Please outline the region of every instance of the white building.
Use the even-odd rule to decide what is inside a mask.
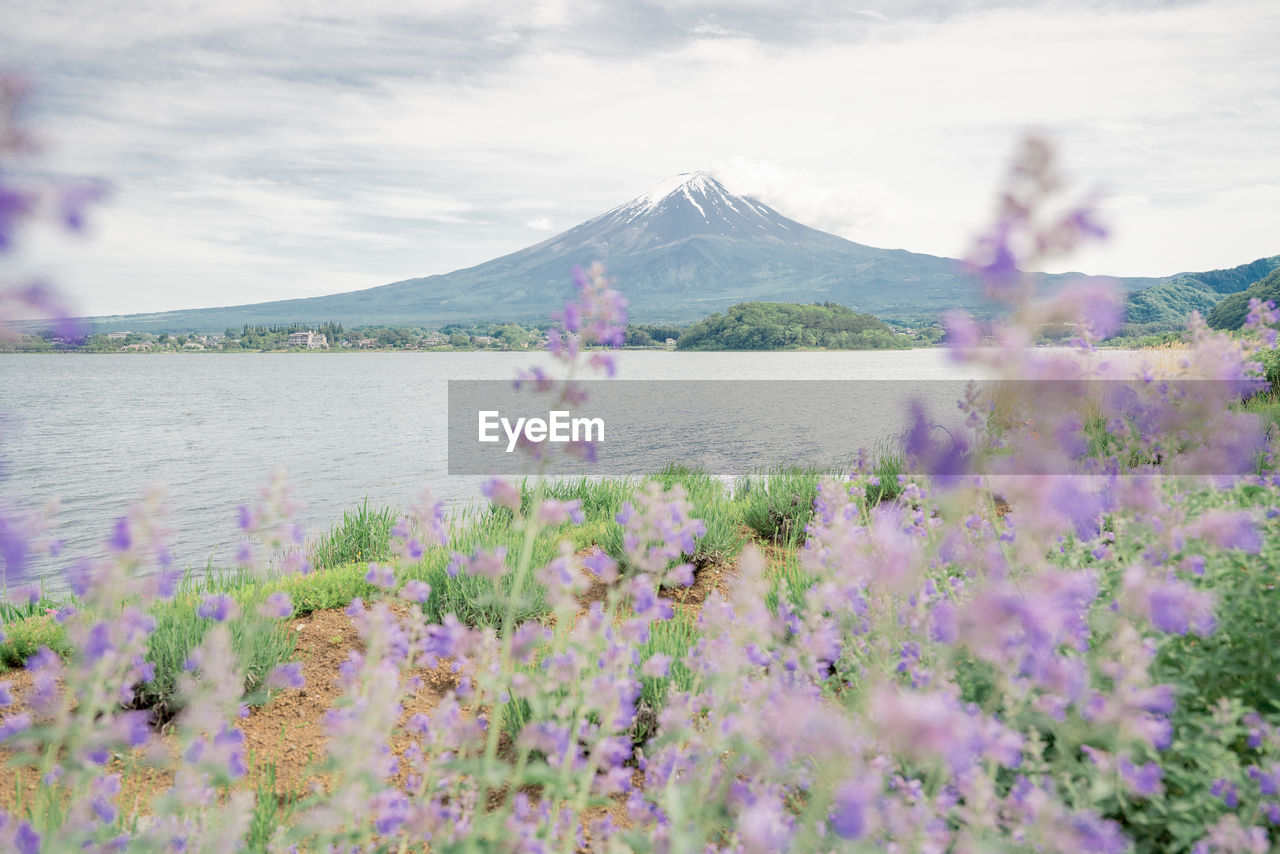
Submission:
[[[327,349],[328,345],[326,335],[308,331],[298,332],[291,333],[289,337],[289,347],[295,347],[309,349]]]

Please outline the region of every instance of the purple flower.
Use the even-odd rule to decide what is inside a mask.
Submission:
[[[400,598],[419,603],[425,603],[429,598],[431,591],[431,586],[424,581],[413,579],[406,582],[398,594]]]
[[[617,578],[617,563],[597,547],[596,548],[582,560],[583,566],[599,578],[607,583]]]
[[[29,547],[28,538],[20,528],[18,519],[7,517],[0,507],[0,559],[3,563],[4,576],[9,584],[20,583],[25,577]]]
[[[552,499],[544,499],[538,507],[537,518],[540,524],[550,526],[563,524],[571,520],[576,524],[580,524],[585,520],[581,508],[581,501],[577,499],[569,501],[560,501]]]
[[[588,358],[588,363],[594,368],[605,373],[608,378],[613,378],[617,372],[617,364],[616,357],[611,354],[598,352],[593,354]]]
[[[410,815],[410,806],[408,798],[398,790],[389,788],[380,790],[374,797],[373,802],[374,825],[378,833],[383,836],[389,836],[395,833],[408,819]]]
[[[1210,792],[1213,796],[1221,798],[1224,804],[1230,809],[1235,809],[1239,804],[1238,790],[1236,784],[1224,778],[1218,778],[1212,784],[1210,788]]]
[[[34,193],[26,192],[0,184],[0,251],[8,249],[12,244],[12,236],[20,219],[33,212],[38,198]]]
[[[62,187],[59,193],[59,213],[64,225],[70,230],[77,232],[84,229],[84,209],[88,204],[102,199],[106,194],[106,187],[99,183],[80,182]]]
[[[984,283],[986,294],[992,298],[1012,300],[1012,287],[1020,278],[1017,259],[1010,245],[1011,237],[1016,223],[1011,219],[1004,219],[997,223],[989,233],[979,238],[967,263],[970,270],[980,276]]]
[[[1121,758],[1118,766],[1122,777],[1136,795],[1149,798],[1161,794],[1163,790],[1162,780],[1163,772],[1160,766],[1152,761],[1140,766],[1135,766],[1126,758]]]
[[[120,714],[116,719],[113,726],[113,736],[131,747],[136,748],[147,744],[151,737],[150,713],[146,711],[128,711]]]
[[[1260,552],[1262,545],[1262,539],[1257,527],[1248,511],[1211,510],[1187,526],[1185,533],[1188,538],[1207,540],[1222,548],[1229,549],[1237,549],[1250,553]]]
[[[1184,635],[1193,628],[1197,634],[1207,635],[1213,632],[1215,622],[1213,616],[1213,601],[1210,595],[1196,591],[1187,584],[1175,580],[1156,587],[1151,593],[1149,602],[1151,624],[1159,630],[1173,634]]]
[[[302,671],[300,662],[290,662],[276,666],[268,677],[267,684],[271,687],[279,689],[294,688],[301,688],[305,686],[305,681]]]
[[[82,648],[85,659],[89,662],[96,662],[114,648],[110,636],[110,624],[103,622],[98,622],[91,627]]]
[[[544,392],[549,391],[553,386],[553,381],[541,367],[536,366],[527,371],[520,371],[517,377],[513,382],[513,387],[519,391],[525,383],[531,383],[537,391]]]
[[[389,589],[395,586],[395,574],[394,569],[390,566],[377,564],[372,562],[368,564],[368,570],[365,576],[365,580],[377,587],[384,589]]]
[[[785,811],[775,798],[766,798],[762,797],[745,809],[737,818],[737,834],[745,854],[774,854],[788,849],[792,832],[790,826],[791,822]]]
[[[931,621],[931,639],[936,642],[948,644],[954,642],[957,636],[956,619],[956,612],[954,607],[949,601],[939,600],[930,611]]]
[[[492,478],[481,485],[481,490],[494,506],[504,507],[514,512],[518,512],[522,504],[522,495],[520,487],[508,480],[500,478]]]
[[[236,618],[239,614],[239,607],[229,595],[221,594],[207,594],[197,609],[197,615],[203,618],[212,619],[218,622],[224,622]]]
[[[961,434],[954,435],[938,428],[929,420],[920,400],[913,400],[910,405],[911,424],[904,438],[904,450],[914,472],[931,475],[941,487],[953,484],[956,478],[968,472],[968,447]]]
[[[113,534],[108,543],[113,549],[119,552],[124,552],[129,550],[132,545],[132,538],[127,517],[119,517],[114,525]]]
[[[269,595],[260,607],[258,612],[263,616],[274,619],[283,619],[289,617],[293,611],[293,604],[288,594],[282,591],[278,591]]]
[[[837,836],[847,840],[858,839],[865,835],[867,828],[867,815],[868,801],[863,782],[847,781],[837,788],[834,795],[830,820],[832,829]]]
[[[1258,784],[1260,794],[1267,796],[1272,796],[1280,794],[1280,763],[1273,763],[1269,773],[1264,773],[1256,766],[1249,766],[1248,775]]]
[[[13,715],[9,715],[0,720],[0,743],[31,728],[32,724],[32,719],[30,714],[23,712]]]
[[[507,549],[504,545],[491,550],[477,549],[472,557],[463,561],[459,566],[468,574],[488,578],[495,581],[503,576],[507,569],[505,562]]]
[[[1087,811],[1073,814],[1071,830],[1074,837],[1074,850],[1096,854],[1122,854],[1130,849],[1130,844],[1117,822],[1104,819],[1094,813]]]
[[[565,331],[575,333],[581,329],[582,319],[582,314],[581,310],[577,304],[571,302],[565,304],[564,310],[561,314]]]
[[[41,837],[27,821],[22,821],[19,825],[14,837],[14,842],[18,854],[40,854]]]
[[[108,799],[103,797],[97,797],[92,800],[91,806],[96,816],[102,824],[110,824],[114,822],[117,815],[117,811]]]

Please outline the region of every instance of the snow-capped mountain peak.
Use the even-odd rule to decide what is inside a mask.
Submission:
[[[632,203],[643,203],[654,208],[663,200],[676,193],[687,194],[691,199],[695,194],[704,195],[710,192],[724,192],[723,188],[708,171],[695,171],[697,172],[682,173],[669,177],[635,199]]]
[[[646,192],[547,242],[567,250],[574,243],[606,256],[617,252],[651,249],[697,238],[711,239],[779,241],[788,244],[809,241],[819,234],[787,218],[756,200],[731,193],[709,171],[694,171],[671,176]]]

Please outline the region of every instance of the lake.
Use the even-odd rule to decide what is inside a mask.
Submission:
[[[67,543],[64,555],[40,565],[54,587],[60,567],[73,557],[102,555],[114,521],[153,483],[167,486],[173,549],[180,563],[197,567],[231,565],[238,539],[237,507],[252,500],[277,465],[286,467],[297,496],[307,505],[299,516],[311,537],[328,530],[346,511],[367,498],[371,506],[410,506],[425,486],[455,507],[477,499],[481,477],[447,475],[446,383],[450,380],[505,380],[533,364],[550,364],[545,354],[495,352],[351,353],[0,356],[0,411],[5,419],[0,444],[4,467],[0,494],[23,505],[37,506],[48,498],[60,500],[55,533]],[[942,380],[968,376],[941,349],[898,351],[715,353],[628,351],[619,354],[619,378],[649,380]],[[902,428],[890,418],[881,425],[886,437]]]

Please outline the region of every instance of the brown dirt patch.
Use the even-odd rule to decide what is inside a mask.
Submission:
[[[301,689],[279,692],[268,704],[251,709],[248,717],[241,722],[251,766],[257,774],[265,774],[272,765],[275,770],[277,791],[282,794],[303,794],[329,782],[315,770],[326,760],[328,738],[323,720],[342,692],[338,682],[338,669],[353,651],[362,651],[362,645],[350,618],[341,610],[325,610],[291,621],[287,628],[296,635],[296,659],[301,662],[306,686]],[[457,684],[449,662],[441,662],[434,670],[411,671],[405,676],[418,679],[417,687],[402,694],[402,724],[415,714],[430,712],[444,695]],[[409,742],[392,746],[399,755]],[[393,608],[403,615],[405,605]]]
[[[730,582],[738,573],[737,568],[736,564],[710,564],[695,571],[694,582],[691,586],[683,588],[666,588],[662,592],[670,598],[674,605],[693,616],[697,616],[703,605],[713,592],[726,593]]]
[[[246,758],[250,771],[242,785],[254,787],[272,767],[276,775],[276,791],[281,795],[309,793],[313,786],[325,786],[328,781],[314,770],[327,758],[327,738],[323,719],[342,692],[337,683],[338,666],[362,646],[350,618],[341,610],[325,610],[289,621],[285,627],[297,637],[296,659],[301,663],[306,686],[302,689],[277,692],[267,704],[251,708],[247,717],[238,722],[245,735]],[[138,750],[112,759],[108,771],[123,773],[123,787],[116,804],[126,813],[145,813],[153,798],[170,787],[173,776]],[[457,682],[449,662],[442,662],[436,669],[407,674],[418,679],[417,687],[400,698],[404,708],[402,723],[415,713],[428,713]],[[38,775],[34,769],[15,769],[15,784],[0,788],[0,808],[13,809],[20,790],[26,803],[35,792]],[[15,704],[3,711],[11,714],[27,710],[25,699],[31,688],[31,677],[24,671],[12,671],[0,679],[11,683]],[[176,757],[176,738],[171,732],[162,732],[157,741],[161,760],[165,754]],[[392,747],[399,754],[409,744],[406,739]],[[0,763],[13,757],[13,751],[0,751]]]

